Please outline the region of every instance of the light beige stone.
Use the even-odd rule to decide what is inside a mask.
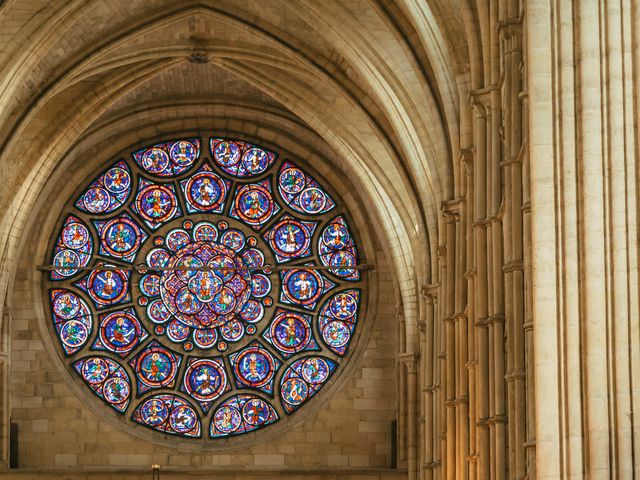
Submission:
[[[0,460],[4,469],[10,458],[10,422],[17,424],[20,471],[0,473],[3,478],[148,478],[150,463],[166,465],[162,478],[216,474],[221,478],[434,479],[640,478],[640,300],[638,276],[638,82],[640,14],[633,1],[611,2],[521,0],[263,1],[112,0],[105,2],[8,0],[0,5]],[[46,301],[36,266],[45,262],[50,233],[67,200],[117,154],[168,136],[214,131],[277,146],[315,171],[345,203],[375,265],[377,280],[362,326],[364,332],[347,369],[307,410],[282,421],[285,427],[206,449],[179,439],[154,440],[82,392],[76,378],[62,367],[45,318]],[[210,63],[191,63],[191,54],[203,50]],[[393,420],[397,421],[397,438],[391,439]]]

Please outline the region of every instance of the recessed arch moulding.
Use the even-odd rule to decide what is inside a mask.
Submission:
[[[123,154],[114,155],[114,154],[109,155],[109,152],[113,151],[120,142],[110,138],[108,141],[103,142],[99,142],[90,146],[89,150],[85,150],[79,146],[72,151],[70,156],[75,158],[76,162],[67,163],[63,163],[62,168],[56,170],[53,175],[51,180],[42,191],[43,198],[38,203],[40,206],[35,214],[36,219],[32,228],[31,231],[32,238],[38,238],[39,240],[31,247],[27,248],[24,253],[26,258],[29,258],[25,261],[29,264],[27,267],[27,272],[33,272],[34,267],[38,260],[43,258],[47,258],[47,251],[50,251],[52,247],[51,238],[51,228],[57,229],[59,225],[57,225],[62,217],[66,217],[66,213],[60,218],[60,212],[55,208],[51,208],[51,205],[56,205],[64,202],[61,198],[70,193],[68,192],[73,192],[72,197],[77,196],[78,192],[77,191],[78,185],[88,185],[87,181],[87,177],[85,177],[86,172],[91,172],[93,168],[94,170],[89,178],[89,184],[95,173],[95,168],[100,165],[104,167],[105,163],[113,165],[114,159],[123,158],[127,159],[127,152],[134,151],[145,142],[143,142],[135,147],[128,147],[125,152],[118,152]],[[375,318],[378,313],[378,297],[377,293],[380,288],[379,283],[379,279],[380,275],[376,272],[368,272],[366,281],[368,285],[366,295],[371,297],[370,305],[362,305],[362,315],[369,317],[372,319],[369,323],[363,323],[363,330],[368,328],[370,329],[374,326],[373,318]],[[386,270],[385,264],[384,255],[380,250],[378,238],[371,238],[370,233],[366,233],[362,236],[363,240],[362,245],[363,260],[367,260],[371,258],[373,262],[381,266],[382,270]],[[183,211],[181,217],[178,222],[178,230],[174,229],[170,231],[183,233],[182,227],[187,228],[186,232],[192,230],[193,235],[198,235],[197,230],[198,224],[192,226],[190,225],[185,227],[186,223],[182,221],[184,220],[188,223],[193,223],[196,221],[190,222],[190,219],[197,219],[202,217],[202,212],[191,212]],[[43,309],[37,308],[38,312],[41,317],[44,313],[44,317],[40,323],[43,338],[45,339],[45,343],[49,344],[50,342],[46,341],[48,337],[47,331],[51,330],[51,319],[46,305],[45,305]],[[41,292],[40,287],[38,285],[39,281],[38,279],[39,275],[31,273],[30,274],[33,291],[33,298],[36,299],[36,303],[39,307],[41,303],[46,304],[48,301],[47,297],[48,293],[46,292],[43,293],[44,297],[40,297],[39,292]],[[374,231],[362,214],[362,209],[356,210],[353,216],[349,215],[350,221],[353,217],[354,226],[355,228],[355,223],[359,224],[360,228],[364,228],[365,230]],[[260,247],[264,248],[262,237],[267,233],[261,232],[253,235],[249,228],[249,235],[252,235],[246,239],[247,249],[251,242],[251,241],[259,243],[255,248],[248,250],[254,250]],[[292,155],[289,151],[281,149],[276,150],[281,154],[281,158],[276,163],[280,164],[287,159],[293,160],[295,158],[297,162],[301,166],[307,162],[300,162],[298,155]],[[170,242],[169,237],[171,234],[166,232],[162,234],[163,231],[168,229],[158,224],[159,229],[157,230],[153,229],[152,235],[154,236],[154,244],[158,238],[166,238],[166,245],[168,246]],[[223,341],[224,345],[222,351],[229,349],[229,352],[236,349],[237,345],[234,344],[235,342],[246,343],[241,337],[237,339]],[[185,342],[181,339],[182,348],[187,352],[193,351],[193,344],[189,339]],[[133,433],[137,434],[142,437],[158,442],[158,437],[146,435],[147,432],[143,432],[134,429]],[[365,332],[363,336],[360,332],[356,333],[354,330],[353,337],[355,344],[355,339],[362,336],[362,340],[357,341],[361,343],[366,343],[368,335]],[[242,220],[240,216],[237,222],[232,218],[229,220],[224,223],[234,223],[229,227],[240,226],[242,229]],[[246,332],[255,336],[256,330],[252,323],[246,325]],[[84,352],[83,357],[88,353],[90,357],[96,354],[100,355],[101,351],[95,351],[96,344],[95,343],[90,351]],[[208,227],[215,230],[217,227],[225,229],[229,228],[226,233],[234,231],[234,228],[230,228],[214,222],[213,227]],[[208,158],[212,155],[207,155],[206,150],[208,147],[206,143],[204,144],[201,143],[202,150],[201,151],[201,157]],[[75,353],[75,348],[73,345],[67,344],[63,347],[67,352],[72,354]],[[334,186],[346,189],[346,185],[341,185],[339,178],[334,178],[332,182]],[[278,275],[270,277],[272,278],[273,288],[277,290],[279,287],[275,284],[279,284]],[[55,281],[49,283],[48,287],[52,287],[55,289],[64,288],[66,287],[58,283],[57,286]],[[119,218],[124,215],[127,216],[127,225],[132,224],[130,220],[134,220],[131,215],[124,213],[126,214],[119,214]],[[142,328],[153,328],[153,325],[148,322],[145,317],[145,321],[139,322],[146,326]],[[315,340],[312,339],[311,343],[307,346],[311,348],[310,353],[313,351],[318,350],[314,344]],[[214,334],[220,340],[224,340],[222,336],[227,334],[221,331]],[[286,420],[288,424],[299,422],[293,415],[291,420]],[[143,293],[145,290],[145,280],[141,280],[140,287]],[[99,327],[98,326],[97,316],[95,314],[93,330]],[[263,141],[263,145],[265,148],[272,147],[272,143]],[[332,385],[335,383],[330,381],[331,385],[326,390],[328,391],[339,386],[340,385]],[[245,441],[239,442],[242,444],[250,443],[255,440],[253,438],[249,438]],[[166,326],[167,328],[165,334],[169,335],[165,340],[173,338],[169,333],[170,327]],[[381,284],[383,288],[388,288],[389,279],[387,275],[387,281]],[[131,321],[136,324],[135,312],[132,311]],[[218,219],[219,215],[210,212],[209,217]],[[358,204],[358,200],[354,198],[349,202],[354,205]],[[214,242],[213,248],[217,248],[219,250],[223,249],[227,247],[220,247]],[[95,403],[94,399],[86,399],[87,404]],[[104,351],[104,341],[103,344],[98,346],[98,350]],[[163,329],[165,328],[158,325],[154,331],[158,335],[158,328]],[[229,135],[238,138],[237,134],[224,133],[224,135]],[[220,240],[224,237],[225,234],[221,229],[220,234]],[[232,205],[230,215],[233,217],[237,212],[235,214]],[[75,181],[69,181],[70,176],[69,172],[74,172],[71,176]],[[54,277],[60,279],[59,271],[58,273],[54,273]],[[307,150],[307,155],[311,157],[315,155]],[[210,352],[205,352],[205,356],[215,355]],[[196,345],[196,354],[202,345]],[[351,371],[354,367],[349,364],[347,369]],[[123,404],[121,405],[116,405],[115,409],[126,406]],[[263,441],[264,436],[255,438],[257,440]],[[315,178],[321,178],[319,174],[314,172]],[[193,445],[187,443],[183,446],[189,448]],[[216,129],[216,132],[230,132],[219,129]],[[229,444],[233,447],[237,446],[238,442]],[[142,334],[145,338],[141,337],[141,341],[146,340],[146,335]],[[133,164],[133,160],[128,160],[129,165]],[[76,320],[72,320],[70,323],[77,324]],[[185,325],[189,325],[193,322],[187,321]],[[202,437],[207,437],[207,433],[205,431]],[[171,439],[170,442],[175,445],[175,440]],[[110,159],[110,162],[105,162],[106,157]],[[229,196],[227,203],[231,202],[231,197]],[[137,209],[136,203],[133,207],[134,211]],[[45,277],[49,277],[50,273],[45,273]],[[270,241],[268,237],[264,237],[269,243]],[[385,298],[389,298],[392,296],[387,294]],[[201,138],[207,138],[202,133]],[[105,412],[99,412],[103,417]],[[95,201],[95,194],[91,198]],[[218,343],[218,350],[222,344]],[[360,353],[356,353],[356,357],[362,354]],[[240,190],[238,190],[237,195],[240,195]],[[257,293],[259,295],[258,300],[261,300],[261,296]],[[101,318],[105,317],[103,313],[100,317]],[[106,252],[102,252],[102,256],[104,256]],[[266,337],[264,338],[268,341],[271,341]],[[107,251],[106,255],[111,256]],[[98,309],[102,308],[97,304]],[[256,340],[263,340],[261,337]],[[344,353],[338,352],[341,356]],[[128,388],[125,384],[125,389],[128,390]],[[135,186],[131,186],[135,191]],[[132,216],[137,218],[137,214]],[[384,272],[381,277],[385,277]],[[262,326],[258,328],[262,331]],[[359,348],[354,346],[354,353],[356,348]],[[112,358],[117,360],[117,356]],[[297,408],[291,410],[292,413]],[[273,195],[275,201],[275,192]],[[184,200],[179,202],[183,204]],[[268,176],[264,181],[269,179]],[[312,261],[309,257],[307,260]],[[174,342],[175,338],[170,341]],[[193,138],[193,134],[189,136]],[[167,228],[171,225],[167,224]],[[230,280],[231,284],[234,280]],[[140,313],[136,316],[140,317]],[[55,329],[60,333],[59,329]],[[337,350],[341,350],[339,346]],[[358,350],[362,350],[361,346]],[[115,350],[114,353],[119,354]],[[281,427],[285,428],[285,424]],[[269,436],[273,436],[273,434],[269,434]],[[244,228],[245,232],[248,229]],[[95,245],[96,249],[99,246]],[[170,223],[172,221],[166,220]],[[56,242],[54,238],[54,245]],[[235,256],[230,254],[233,258]],[[277,357],[279,354],[276,354],[276,359]],[[234,356],[231,354],[230,358]],[[133,181],[132,184],[137,182]],[[100,391],[103,392],[104,388]],[[218,446],[219,442],[215,445]],[[276,168],[280,170],[280,167]],[[229,209],[223,209],[226,211]],[[158,248],[154,249],[158,251]],[[134,289],[137,287],[131,287]],[[99,298],[95,298],[99,301]],[[205,348],[211,348],[211,346]],[[72,350],[69,350],[70,346]],[[183,354],[186,352],[180,352]],[[74,390],[78,390],[75,387]],[[179,395],[183,395],[180,392]],[[255,142],[256,140],[251,139]],[[268,218],[265,222],[269,220]],[[135,229],[135,224],[133,228]],[[116,259],[118,263],[120,262]],[[150,277],[149,275],[144,275]],[[151,248],[153,248],[152,244]],[[188,246],[184,248],[188,248]],[[285,420],[285,418],[281,419]]]
[[[438,228],[437,207],[446,193],[450,154],[434,100],[424,92],[416,78],[404,84],[405,90],[388,88],[404,80],[399,76],[419,73],[379,66],[380,59],[359,41],[356,45],[330,31],[315,37],[315,45],[304,44],[305,21],[287,33],[253,16],[186,3],[179,8],[151,10],[145,20],[128,24],[113,22],[112,30],[83,55],[73,55],[53,69],[54,56],[36,56],[30,60],[53,70],[49,81],[28,101],[13,129],[2,131],[7,144],[2,153],[9,166],[19,156],[21,167],[6,168],[5,179],[12,186],[1,201],[10,213],[3,219],[5,273],[2,292],[6,291],[19,232],[23,230],[37,190],[72,144],[101,123],[133,112],[114,112],[109,110],[118,100],[129,99],[129,106],[152,79],[163,75],[196,48],[205,48],[212,63],[201,68],[223,68],[272,99],[276,106],[257,113],[258,118],[283,108],[292,124],[304,122],[343,163],[341,171],[346,173],[381,227],[398,280],[405,319],[412,333],[415,329],[418,288],[432,280],[431,256],[436,251]],[[158,107],[169,111],[185,111],[194,98],[169,87]],[[353,64],[351,79],[340,67],[316,61],[335,47]],[[62,41],[80,19],[71,16],[50,33]],[[3,92],[17,92],[19,76],[27,77],[26,64],[22,64]],[[138,128],[148,138],[153,136],[154,125],[163,117],[156,112],[152,123],[148,117]],[[308,9],[293,5],[286,13],[299,19],[308,18]],[[352,13],[338,7],[335,11],[314,13],[349,18]],[[220,21],[236,27],[209,31],[205,26]],[[424,100],[417,109],[409,100],[417,92]],[[138,118],[144,117],[147,105],[135,109]],[[244,103],[239,99],[225,100],[227,104]],[[217,102],[223,116],[225,102]],[[255,131],[260,121],[246,127]],[[54,25],[39,25],[40,32]],[[287,135],[286,127],[274,135]]]
[[[183,112],[162,112],[166,119],[154,126],[155,130],[167,129],[167,133],[148,136],[145,127],[137,129],[128,122],[137,122],[135,116],[122,118],[120,122],[108,122],[92,130],[71,149],[41,188],[34,207],[31,222],[27,225],[26,234],[30,241],[25,243],[22,258],[28,258],[27,269],[35,299],[42,286],[33,268],[44,258],[56,220],[64,203],[78,188],[92,178],[97,169],[120,157],[119,153],[135,150],[139,146],[151,144],[164,138],[193,135],[194,131],[188,128],[181,130],[191,118],[199,125],[206,122],[204,113],[192,112],[188,115]],[[204,131],[201,127],[196,132],[204,139],[212,132],[236,138],[242,137],[266,147],[277,148],[277,143],[285,146],[277,149],[287,158],[295,158],[339,193],[352,214],[356,226],[361,232],[368,258],[385,274],[387,270],[386,252],[375,225],[375,220],[367,217],[367,202],[356,193],[345,180],[347,174],[338,174],[332,161],[325,156],[332,153],[315,134],[307,129],[296,127],[290,118],[280,116],[281,127],[276,127],[278,116],[271,112],[259,112],[246,107],[225,108],[229,116],[224,119],[211,119],[211,124],[220,125]],[[270,127],[260,126],[261,137],[241,132],[249,131],[261,115],[273,121]],[[387,274],[387,281],[379,286],[373,281],[369,295],[376,297],[379,288],[390,289],[394,283]],[[240,445],[263,441],[278,434],[261,431],[262,436],[240,441]],[[37,303],[44,326],[43,339],[47,336],[43,311],[47,309],[39,304],[47,298],[42,297]],[[366,315],[373,320],[376,315],[377,307],[375,303],[366,307]],[[388,302],[398,294],[386,292],[382,297]],[[139,430],[135,434],[151,441],[157,441]],[[339,380],[330,388],[339,388],[343,382]],[[302,420],[292,419],[289,425],[294,426]],[[354,368],[350,363],[343,375]],[[371,321],[362,328],[371,327],[375,324]],[[232,449],[237,448],[237,443],[228,445]],[[147,140],[135,142],[141,136]],[[366,342],[366,333],[361,341]],[[360,349],[356,357],[363,353]]]
[[[50,68],[50,80],[43,83],[38,94],[27,100],[10,128],[3,128],[4,147],[0,153],[0,162],[5,165],[0,203],[5,208],[0,231],[2,250],[1,295],[13,290],[18,258],[29,258],[31,268],[43,258],[46,232],[53,232],[53,223],[65,202],[79,186],[121,152],[161,140],[196,134],[204,140],[213,134],[241,138],[285,152],[304,163],[339,192],[367,244],[368,258],[394,280],[385,283],[385,295],[401,306],[407,332],[405,350],[415,351],[419,288],[437,280],[437,266],[430,263],[438,244],[438,208],[447,191],[449,148],[431,95],[417,108],[406,99],[425,92],[414,82],[405,82],[404,98],[389,98],[390,89],[400,96],[403,90],[387,88],[403,79],[389,77],[411,73],[374,66],[380,62],[369,53],[345,47],[349,39],[318,35],[316,46],[304,45],[303,36],[280,31],[249,15],[243,19],[236,38],[226,38],[218,29],[203,43],[211,63],[196,68],[224,70],[255,94],[220,95],[221,85],[210,84],[199,91],[187,89],[171,72],[187,62],[187,56],[204,42],[187,41],[191,20],[201,27],[214,19],[236,22],[238,16],[197,6],[181,9],[182,13],[158,10],[156,15],[126,28],[116,21],[104,40]],[[355,66],[351,77],[334,65],[310,60],[324,57],[335,47]],[[16,91],[28,76],[23,64],[6,92]],[[164,81],[166,90],[145,97],[145,90]],[[2,304],[17,305],[20,300],[9,297]],[[33,289],[40,288],[35,276],[30,279]],[[339,9],[330,15],[348,15]]]

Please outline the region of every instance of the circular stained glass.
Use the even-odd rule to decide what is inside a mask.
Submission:
[[[123,415],[123,422],[133,421],[157,432],[191,439],[235,436],[274,424],[295,412],[322,390],[347,356],[356,333],[365,280],[356,267],[362,259],[354,233],[334,197],[302,168],[263,147],[232,139],[213,137],[206,140],[191,138],[166,141],[130,153],[85,183],[85,188],[71,199],[57,226],[48,261],[59,268],[46,279],[52,328],[69,367],[103,402]]]
[[[88,339],[88,330],[85,324],[76,320],[70,320],[62,326],[59,333],[61,341],[67,346],[73,348],[81,345]]]
[[[187,370],[185,376],[185,390],[198,401],[209,401],[214,400],[224,393],[227,387],[227,379],[224,370],[224,366],[219,362],[206,359],[200,359],[193,363]]]
[[[138,235],[138,227],[131,221],[125,218],[117,218],[108,222],[103,226],[101,239],[102,245],[112,256],[121,257],[125,257],[136,251],[139,246],[141,240]]]
[[[63,228],[62,235],[62,240],[65,246],[72,249],[79,249],[87,243],[89,239],[89,233],[86,227],[79,223],[70,223]]]
[[[241,413],[235,408],[226,406],[217,411],[214,420],[216,428],[225,433],[230,433],[238,429],[240,425],[241,421]]]
[[[143,419],[148,425],[153,426],[159,425],[165,422],[169,413],[165,403],[159,399],[150,399],[141,406],[142,416]]]
[[[285,352],[294,353],[307,344],[311,335],[309,326],[304,320],[302,316],[292,312],[277,316],[274,320],[270,328],[270,335],[276,347]]]
[[[98,384],[103,382],[107,377],[109,372],[109,368],[108,364],[104,359],[96,357],[84,363],[82,370],[82,375],[86,381],[92,384]]]

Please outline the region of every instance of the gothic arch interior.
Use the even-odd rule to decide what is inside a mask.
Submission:
[[[216,474],[216,478],[519,479],[573,477],[640,478],[640,310],[637,272],[639,10],[628,2],[546,2],[541,0],[6,0],[0,4],[0,478],[148,478],[152,464],[160,465],[162,479]],[[284,209],[278,215],[301,214],[297,228],[310,239],[309,258],[301,249],[296,266],[326,267],[323,274],[337,285],[345,279],[324,264],[320,233],[332,219],[327,211],[302,209],[275,181],[285,161],[299,166],[344,213],[362,264],[360,315],[348,353],[321,339],[322,301],[297,306],[300,324],[314,330],[307,353],[337,359],[345,354],[339,373],[328,378],[319,393],[292,416],[284,399],[284,367],[268,387],[229,383],[218,395],[246,387],[276,410],[265,410],[272,424],[235,436],[223,436],[212,420],[219,408],[175,385],[178,402],[192,402],[201,423],[179,435],[178,427],[147,428],[134,411],[147,387],[165,393],[170,384],[143,387],[130,380],[131,406],[121,399],[105,406],[105,393],[84,383],[72,366],[78,352],[72,344],[60,347],[60,324],[50,308],[59,252],[76,256],[82,267],[115,258],[118,265],[132,264],[137,250],[103,250],[86,259],[59,236],[67,214],[76,212],[99,244],[108,228],[101,216],[107,207],[78,211],[76,201],[121,159],[134,175],[130,204],[121,201],[135,236],[167,244],[171,227],[191,239],[165,254],[186,255],[198,224],[218,233],[231,228],[260,251],[272,251],[275,239],[262,231],[289,217],[268,216],[254,224],[239,206],[220,206],[219,212],[189,203],[186,187],[196,171],[174,170],[169,180],[160,170],[147,171],[134,154],[154,146],[170,155],[176,139],[199,139],[184,145],[181,156],[171,157],[175,168],[190,158],[184,149],[200,145],[195,167],[201,173],[205,161],[238,199],[253,173]],[[106,355],[112,362],[129,354],[123,375],[133,375],[146,341],[180,343],[178,369],[207,359],[212,368],[234,368],[230,342],[247,348],[253,334],[268,351],[276,337],[245,321],[243,339],[216,343],[216,353],[182,338],[196,321],[184,313],[171,338],[162,325],[145,324],[145,306],[160,293],[131,299],[147,335],[125,352],[105,351],[98,323],[107,321],[95,297],[85,308],[95,316],[92,325],[75,321],[75,327],[87,330],[86,353]],[[225,171],[224,156],[215,156],[220,139],[246,142],[261,152],[277,152],[274,171]],[[177,196],[167,227],[146,218],[134,201],[153,181],[164,187],[162,195]],[[234,303],[250,299],[268,310],[288,304],[279,270],[268,272],[277,306],[238,286]],[[291,366],[302,350],[269,353],[275,365]],[[174,275],[179,289],[197,294],[200,302],[211,302],[210,291],[195,290]],[[232,264],[245,250],[218,245]],[[287,262],[286,250],[267,255],[276,266]],[[82,296],[82,272],[66,287]],[[206,277],[230,289],[231,277]]]

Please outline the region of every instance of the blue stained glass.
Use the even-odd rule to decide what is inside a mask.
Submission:
[[[331,267],[338,267],[328,270],[333,274],[345,280],[352,281],[360,281],[360,271],[354,268],[348,268],[357,265],[357,260],[358,256],[351,232],[344,218],[340,216],[333,219],[321,232],[319,243],[319,248],[320,258],[323,265]]]
[[[60,234],[53,252],[53,265],[57,267],[66,267],[51,271],[51,280],[61,280],[73,276],[80,270],[74,267],[83,267],[87,266],[93,251],[93,240],[85,223],[76,216],[69,215],[63,224]]]
[[[222,358],[190,358],[183,379],[181,390],[189,395],[197,401],[201,406],[205,414],[209,411],[215,400],[231,389]]]
[[[297,212],[307,215],[321,215],[335,208],[335,202],[315,180],[296,166],[290,162],[285,162],[281,168],[278,177],[278,190],[287,205]]]
[[[312,310],[324,294],[336,286],[335,284],[322,275],[318,270],[308,269],[302,267],[281,272],[281,293],[280,298],[281,302],[302,307]]]
[[[257,389],[269,394],[273,394],[273,382],[276,371],[280,366],[281,362],[275,358],[272,354],[258,343],[254,343],[237,353],[230,355],[229,359],[233,369],[236,385],[240,388],[246,387]]]
[[[239,219],[258,230],[273,217],[276,213],[280,211],[280,207],[273,198],[270,180],[266,180],[257,184],[250,184],[242,186],[237,189],[231,209],[230,216],[233,218]]]
[[[181,187],[186,200],[187,209],[188,213],[209,212],[221,213],[223,209],[229,190],[231,186],[231,182],[223,179],[212,171],[208,164],[204,164],[193,176],[180,182]]]
[[[286,411],[290,413],[296,410],[317,393],[331,376],[337,367],[337,363],[330,359],[318,356],[311,356],[295,361],[285,372],[280,383],[280,396],[282,404]]]
[[[140,247],[148,236],[140,227],[129,215],[125,213],[121,216],[102,221],[93,221],[100,237],[100,244],[99,251],[101,255],[121,259],[127,262],[131,262],[137,253]]]
[[[131,398],[131,382],[129,376],[122,366],[115,361],[106,357],[95,356],[85,358],[74,363],[74,368],[79,375],[100,398],[119,412],[124,412],[128,406]]]
[[[273,164],[277,158],[276,154],[252,144],[244,142],[220,138],[214,138],[210,140],[210,147],[211,153],[218,166],[226,173],[235,177],[246,178],[260,175],[268,170]]]
[[[325,385],[350,352],[360,321],[360,306],[366,290],[356,263],[361,256],[341,205],[301,167],[260,146],[238,140],[208,137],[211,160],[201,155],[201,138],[165,141],[139,150],[88,180],[84,189],[71,198],[54,231],[55,241],[47,255],[54,268],[46,279],[52,328],[68,366],[98,398],[123,415],[121,421],[138,423],[156,432],[192,439],[202,438],[202,424],[207,418],[207,436],[217,439],[259,430],[298,410]]]
[[[157,184],[141,178],[139,182],[138,189],[132,208],[150,228],[154,230],[161,226],[162,224],[182,215],[175,190],[174,186],[170,184]]]
[[[86,343],[91,334],[93,321],[91,312],[86,302],[75,293],[65,289],[54,289],[50,291],[50,299],[54,324],[60,342],[66,354],[70,355],[80,350]]]
[[[204,350],[210,349],[214,347],[218,339],[217,329],[197,329],[193,331],[193,337],[195,345],[200,348]]]
[[[255,395],[241,394],[233,397],[221,404],[219,408],[213,414],[210,427],[210,437],[215,438],[236,435],[252,431],[270,424],[278,420],[278,414],[269,402]]]
[[[245,253],[264,258],[264,254],[255,244],[255,237],[247,238],[241,231],[224,226],[220,228],[208,222],[201,222],[186,228],[171,229],[164,237],[156,237],[166,246],[153,248],[146,258],[151,268],[158,262],[162,266],[170,269],[159,274],[149,273],[141,277],[140,290],[151,301],[146,310],[152,321],[159,324],[172,320],[163,332],[173,343],[182,343],[191,338],[199,348],[211,348],[218,337],[227,342],[236,342],[242,339],[247,331],[243,320],[246,316],[245,305],[255,305],[255,298],[264,298],[272,289],[269,278],[261,274],[253,274],[246,270]],[[192,344],[190,340],[182,346],[187,348]],[[263,308],[261,303],[252,310]],[[200,330],[211,333],[196,333]],[[250,312],[246,321],[250,322]]]
[[[148,337],[148,333],[141,324],[133,307],[124,309],[100,315],[100,326],[98,331],[98,335],[91,349],[98,350],[105,350],[121,356],[125,357],[138,345]]]
[[[146,348],[135,356],[129,363],[131,367],[137,374],[138,391],[142,393],[155,388],[172,387],[175,382],[178,368],[180,364],[182,357],[176,354],[162,346],[156,341],[152,341]]]
[[[129,285],[130,272],[126,270],[115,269],[114,265],[102,263],[98,263],[96,267],[110,267],[103,270],[98,269],[94,270],[79,280],[74,285],[87,293],[98,309],[126,302],[130,300]]]
[[[131,176],[130,169],[124,161],[119,161],[96,179],[74,204],[81,211],[96,215],[112,213],[121,207],[126,201],[130,193],[131,187]]]
[[[286,358],[297,353],[304,351],[318,350],[319,348],[315,340],[312,329],[310,316],[282,309],[277,309],[272,322],[264,332],[263,337],[278,350],[278,352]]]
[[[311,255],[311,239],[317,226],[317,222],[300,221],[289,215],[284,215],[281,220],[274,225],[263,237],[269,244],[279,263],[291,260],[307,257]]]
[[[356,326],[358,307],[360,298],[360,294],[359,290],[352,289],[337,293],[327,300],[321,309],[318,323],[322,338],[326,345],[335,353],[342,356],[346,353]]]
[[[195,409],[186,401],[179,396],[167,394],[150,396],[139,404],[132,416],[133,420],[149,428],[171,434],[196,438],[201,436],[201,423],[198,415]]]
[[[148,173],[154,175],[161,177],[170,177],[177,176],[185,172],[196,162],[200,155],[200,140],[196,138],[192,138],[157,144],[153,146],[142,149],[134,153],[133,157],[138,166]]]

